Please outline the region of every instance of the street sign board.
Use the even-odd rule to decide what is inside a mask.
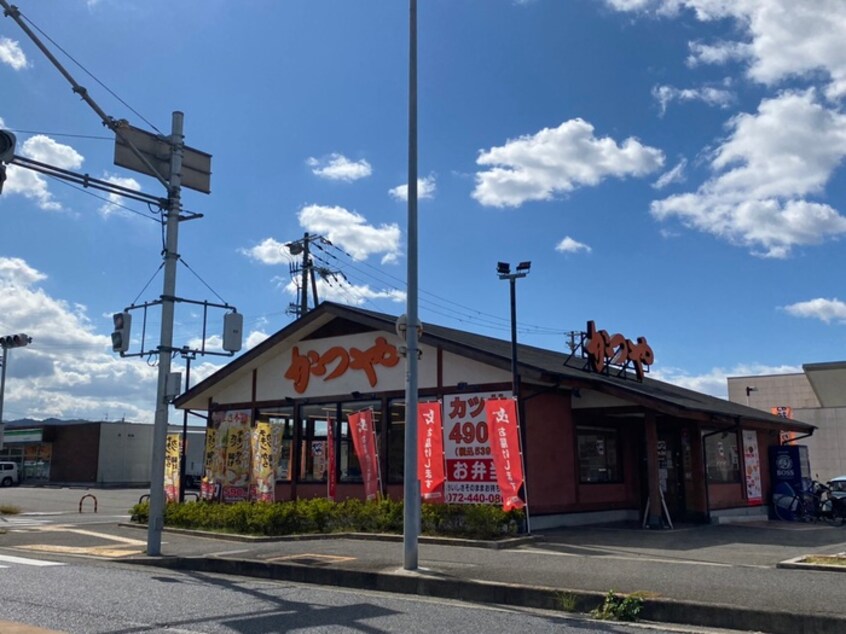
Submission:
[[[169,178],[171,149],[169,138],[126,125],[120,128],[121,133],[135,146],[166,182]],[[185,187],[208,194],[210,191],[211,155],[186,146],[183,155],[181,184]],[[116,133],[114,160],[115,165],[152,176],[157,176],[131,149],[127,143]]]

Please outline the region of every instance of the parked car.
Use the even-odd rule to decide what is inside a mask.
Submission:
[[[6,487],[19,484],[20,480],[19,479],[18,465],[14,462],[1,461],[0,464],[0,486]]]
[[[828,482],[832,497],[838,497],[836,498],[846,499],[846,476],[839,476]]]

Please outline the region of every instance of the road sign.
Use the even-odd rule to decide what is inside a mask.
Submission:
[[[131,149],[129,145],[117,134],[115,140],[114,164],[134,171],[161,178],[165,181],[169,181],[170,167],[171,145],[168,137],[158,135],[127,125],[121,127],[120,131],[141,153],[158,172],[154,173]],[[182,174],[181,185],[207,194],[210,193],[211,155],[185,146],[182,163]]]

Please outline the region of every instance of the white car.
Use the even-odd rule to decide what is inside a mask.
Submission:
[[[4,461],[0,463],[0,486],[6,487],[19,484],[19,476],[18,467],[15,462],[10,462]]]
[[[828,482],[829,489],[830,487],[832,497],[843,499],[846,499],[846,476],[839,476]]]

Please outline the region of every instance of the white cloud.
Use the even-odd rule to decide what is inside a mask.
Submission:
[[[49,296],[38,284],[47,277],[20,258],[0,258],[0,332],[7,333],[25,332],[33,338],[32,345],[12,351],[8,365],[4,417],[10,419],[23,417],[42,418],[48,417],[102,419],[107,416],[113,419],[122,417],[139,422],[152,422],[157,378],[157,370],[142,361],[137,362],[117,357],[111,351],[110,337],[97,334],[83,306],[69,304],[63,300]]]
[[[269,265],[283,264],[292,262],[293,258],[290,254],[285,244],[277,241],[272,238],[267,238],[259,244],[249,249],[240,249],[241,253],[256,261]]]
[[[691,44],[689,63],[723,63],[730,60],[738,59],[747,61],[747,75],[755,81],[771,86],[790,78],[814,79],[821,71],[828,78],[827,95],[831,99],[846,97],[846,47],[842,46],[846,38],[846,3],[840,0],[606,0],[610,6],[620,11],[642,11],[673,15],[684,9],[691,9],[701,22],[732,18],[745,39],[735,42],[721,41],[711,45],[698,42]]]
[[[686,159],[682,159],[674,167],[661,175],[653,184],[653,188],[660,190],[674,183],[679,183],[685,181],[685,171],[687,164]]]
[[[406,298],[406,292],[395,289],[376,290],[366,284],[356,285],[351,283],[341,275],[335,275],[330,279],[318,278],[317,286],[319,299],[344,304],[358,306],[372,300],[386,299],[398,303],[404,302]],[[285,290],[290,296],[296,297],[299,280],[289,280],[284,285]]]
[[[825,108],[815,102],[813,90],[800,93],[788,92],[761,102],[757,113],[736,115],[729,123],[730,135],[714,153],[711,166],[718,173],[693,193],[680,194],[652,203],[651,212],[659,220],[676,216],[686,225],[751,248],[760,256],[785,258],[794,246],[818,244],[828,237],[846,233],[846,219],[829,205],[804,199],[807,195],[819,194],[835,169],[846,155],[846,115]]]
[[[364,159],[357,161],[352,161],[340,154],[333,153],[327,157],[320,159],[310,157],[306,162],[312,169],[312,173],[322,178],[333,180],[339,180],[347,182],[352,182],[372,175],[372,166]]]
[[[63,209],[62,205],[54,199],[48,188],[47,179],[39,173],[14,165],[8,165],[7,170],[7,180],[4,186],[4,194],[18,194],[35,201],[39,208],[49,211],[59,211]],[[85,158],[70,146],[61,144],[51,138],[44,135],[36,135],[27,139],[20,147],[19,154],[31,159],[67,170],[80,169]]]
[[[649,377],[702,393],[725,399],[728,398],[727,378],[734,376],[746,376],[801,373],[803,368],[789,365],[769,366],[761,364],[739,364],[728,370],[724,368],[713,368],[709,372],[698,375],[692,375],[681,369],[664,367],[656,370],[654,365],[650,369]]]
[[[586,244],[579,242],[568,236],[567,236],[557,244],[555,248],[556,251],[564,253],[577,253],[581,251],[588,253],[592,253],[592,248]]]
[[[374,254],[383,254],[382,263],[395,261],[400,252],[400,230],[397,224],[383,224],[379,226],[367,225],[365,217],[339,206],[308,205],[302,208],[298,215],[301,226],[309,231],[323,236],[331,242],[351,255],[353,259],[361,261]]]
[[[100,213],[105,217],[118,213],[128,214],[129,213],[120,207],[126,203],[126,198],[114,193],[109,193],[107,196],[109,202],[103,204],[100,208]],[[131,177],[124,177],[108,174],[104,177],[104,181],[136,191],[141,191],[141,184],[135,179]]]
[[[422,179],[417,179],[417,191],[418,199],[429,199],[433,198],[436,190],[436,179],[434,175],[430,175]],[[408,201],[408,184],[403,184],[389,190],[389,195],[397,200],[404,201]]]
[[[252,330],[249,334],[245,343],[246,350],[249,350],[255,347],[267,339],[270,335],[264,331],[256,330]]]
[[[814,298],[816,299],[795,303],[784,307],[784,310],[789,314],[796,317],[817,319],[827,323],[834,321],[841,323],[846,323],[846,303],[837,299]]]
[[[499,207],[517,207],[528,201],[552,199],[555,195],[565,193],[582,186],[595,186],[607,177],[643,176],[660,168],[665,160],[661,150],[643,145],[632,136],[619,144],[609,137],[596,138],[593,125],[581,119],[572,119],[553,129],[546,128],[534,134],[508,140],[505,145],[480,152],[476,164],[494,167],[476,174],[476,185],[472,196],[483,205]]]
[[[18,42],[0,35],[0,63],[6,64],[16,71],[25,69],[29,64],[27,59]]]
[[[693,89],[681,89],[666,85],[656,86],[652,89],[652,96],[659,102],[662,116],[666,111],[668,104],[674,101],[685,102],[700,101],[710,106],[716,106],[722,108],[726,108],[732,104],[735,99],[734,94],[730,91],[722,88],[704,87]]]

